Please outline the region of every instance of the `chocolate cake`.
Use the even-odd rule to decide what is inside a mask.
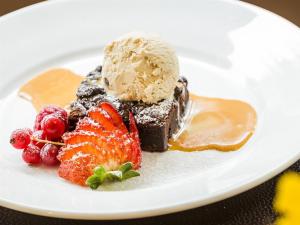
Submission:
[[[98,85],[101,75],[102,66],[100,66],[88,74],[86,78],[79,87],[77,93],[77,100],[71,104],[71,109],[69,117],[70,129],[75,129],[76,124],[80,118],[83,118],[89,108],[105,101],[112,103],[116,108],[123,118],[126,124],[128,125],[128,119],[129,109],[134,115],[139,131],[141,141],[142,151],[159,152],[166,151],[168,148],[168,140],[179,128],[181,120],[185,113],[187,103],[189,98],[189,94],[187,88],[188,83],[184,77],[180,77],[174,92],[174,98],[170,99],[166,99],[154,104],[146,104],[142,102],[130,101],[122,101],[110,95],[108,95],[104,89]]]

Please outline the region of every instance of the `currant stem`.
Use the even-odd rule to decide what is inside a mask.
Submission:
[[[55,144],[53,145],[65,146],[65,144],[60,142],[55,142],[47,140],[38,139],[38,138],[31,137],[31,140],[36,141],[42,143]]]

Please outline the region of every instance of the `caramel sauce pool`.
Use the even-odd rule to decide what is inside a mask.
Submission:
[[[69,70],[63,69],[52,69],[41,74],[35,77],[22,86],[19,91],[19,95],[27,100],[31,101],[36,110],[38,111],[44,106],[53,104],[61,107],[65,107],[69,105],[69,104],[76,99],[76,93],[77,89],[81,82],[84,78],[81,76],[74,73]]]
[[[247,142],[254,132],[257,120],[256,111],[248,104],[244,102],[236,100],[230,100],[215,98],[202,97],[194,95],[190,95],[190,112],[188,113],[186,121],[179,133],[169,141],[170,149],[186,151],[195,151],[213,149],[223,151],[230,151],[239,149]]]

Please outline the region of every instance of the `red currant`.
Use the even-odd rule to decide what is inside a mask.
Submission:
[[[24,128],[22,129],[30,135],[34,134],[33,133],[32,129],[28,128]]]
[[[32,133],[32,131],[28,128],[24,128],[26,129],[18,129],[12,132],[11,136],[10,137],[10,145],[11,143],[13,147],[17,149],[25,149],[29,144],[31,140],[30,137]]]
[[[36,130],[38,131],[34,131],[32,135],[32,139],[48,140],[47,139],[44,131],[40,130]],[[38,146],[40,148],[41,148],[46,144],[44,143],[32,140],[32,144]]]
[[[66,129],[68,129],[68,117],[67,117],[63,114],[60,112],[55,112],[55,113],[51,115],[54,115],[56,117],[58,117],[64,121]]]
[[[22,154],[22,157],[25,162],[29,164],[39,164],[41,161],[40,152],[40,148],[32,144],[29,144],[24,150]]]
[[[61,117],[56,114],[52,114],[44,117],[41,123],[41,127],[42,129],[45,133],[47,137],[51,140],[57,139],[61,137],[64,133],[66,130],[66,126],[65,122]]]
[[[55,106],[47,106],[43,108],[36,117],[34,128],[34,130],[41,130],[41,122],[45,116],[58,112],[65,121],[67,121],[67,112],[63,109],[59,107]]]
[[[59,148],[55,145],[51,144],[47,144],[41,149],[40,154],[40,156],[42,160],[42,161],[45,165],[52,166],[57,165],[59,162],[57,158],[58,152],[59,152]]]

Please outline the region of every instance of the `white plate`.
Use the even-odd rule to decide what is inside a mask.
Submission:
[[[300,158],[299,130],[300,126],[300,33],[298,28],[280,17],[253,6],[235,1],[202,1],[192,0],[178,1],[168,0],[164,1],[118,0],[103,1],[65,0],[47,2],[20,10],[0,18],[0,108],[0,146],[0,205],[31,213],[56,217],[91,219],[111,219],[145,217],[183,210],[211,203],[237,194],[261,183],[274,176]],[[84,75],[101,63],[101,53],[105,43],[121,34],[135,30],[159,33],[165,39],[174,45],[180,58],[181,73],[188,78],[191,91],[201,95],[245,100],[254,106],[258,114],[257,131],[245,147],[238,151],[227,153],[208,151],[188,153],[174,151],[154,154],[144,153],[142,176],[125,182],[106,187],[101,191],[94,191],[71,184],[59,178],[53,169],[28,167],[21,161],[21,152],[13,149],[8,143],[10,132],[17,127],[32,126],[35,112],[30,104],[16,97],[16,90],[23,82],[41,71],[54,67],[66,67]]]

